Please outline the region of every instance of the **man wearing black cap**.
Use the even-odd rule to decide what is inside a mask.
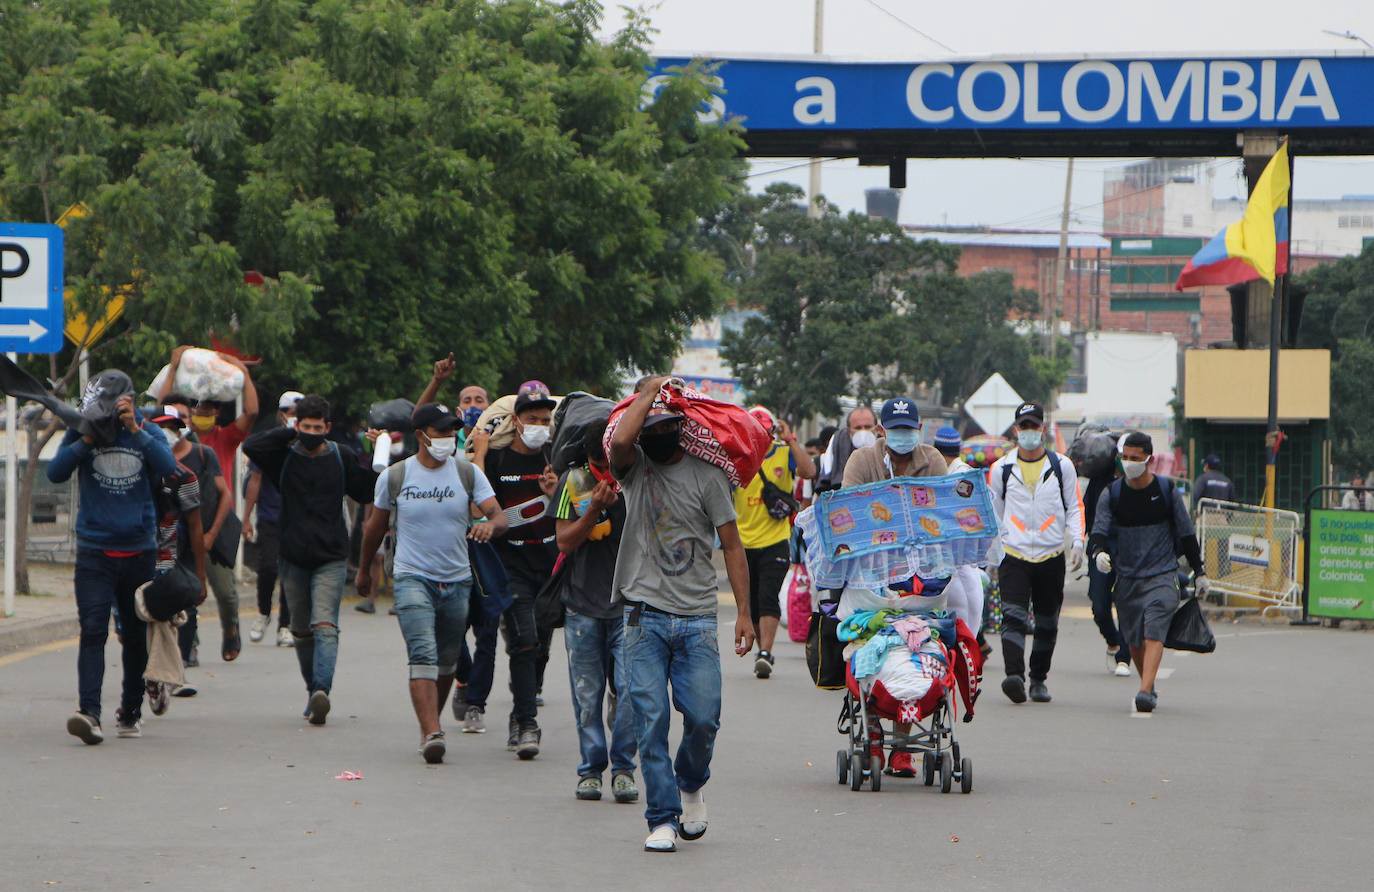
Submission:
[[[1209,454],[1203,459],[1204,472],[1194,481],[1193,492],[1192,509],[1195,514],[1202,499],[1210,499],[1236,502],[1234,483],[1221,470],[1221,458],[1215,454]]]
[[[143,677],[148,657],[145,624],[136,614],[134,599],[137,589],[155,575],[158,512],[154,497],[154,482],[177,471],[177,465],[160,430],[146,428],[133,404],[134,387],[127,373],[109,369],[92,378],[81,396],[82,429],[69,429],[46,471],[52,483],[65,483],[74,472],[78,474],[79,506],[76,523],[77,549],[75,592],[81,630],[78,661],[80,709],[67,722],[67,732],[94,746],[103,740],[100,721],[105,648],[112,608],[117,605],[123,625],[122,652],[124,674],[120,709],[115,713],[119,738],[141,737],[141,707],[145,688]]]
[[[1044,408],[1034,403],[1023,403],[1016,409],[1013,424],[1019,449],[1001,458],[991,470],[992,499],[1005,555],[998,570],[1004,611],[1004,630],[1001,637],[1006,675],[1001,689],[1014,704],[1026,702],[1024,639],[1030,631],[1030,608],[1034,607],[1035,622],[1030,660],[1030,699],[1038,703],[1052,700],[1047,685],[1063,599],[1066,567],[1065,540],[1069,539],[1068,569],[1076,571],[1083,565],[1084,554],[1083,508],[1073,463],[1044,447]]]
[[[439,711],[451,688],[464,638],[473,578],[465,539],[485,542],[505,531],[506,522],[485,474],[457,456],[456,430],[461,422],[445,405],[432,403],[420,406],[412,417],[420,449],[417,454],[391,466],[376,482],[372,512],[366,523],[356,584],[360,594],[367,595],[372,585],[372,564],[388,527],[393,531],[391,547],[396,612],[408,652],[411,699],[421,730],[421,753],[428,764],[441,762],[445,752],[444,732],[440,728]],[[471,505],[477,505],[488,522],[471,525]]]
[[[543,664],[547,662],[553,630],[536,628],[534,599],[552,574],[557,557],[556,522],[548,508],[559,482],[545,455],[555,401],[542,393],[523,393],[516,399],[513,415],[516,437],[508,447],[491,449],[487,431],[474,431],[471,439],[474,445],[473,463],[487,475],[508,524],[506,533],[492,540],[508,574],[513,602],[503,617],[503,630],[509,658],[514,707],[510,720],[508,748],[524,761],[538,755],[541,737],[536,704]],[[477,690],[471,681],[466,693],[469,705],[485,702],[490,690]],[[489,672],[480,676],[490,680]]]

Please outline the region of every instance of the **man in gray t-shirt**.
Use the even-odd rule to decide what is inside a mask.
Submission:
[[[667,409],[659,394],[667,378],[645,381],[636,400],[626,409],[612,435],[608,452],[612,470],[624,489],[626,518],[612,591],[626,603],[622,654],[628,666],[630,702],[639,719],[639,747],[646,798],[646,817],[650,831],[645,850],[675,852],[678,836],[692,841],[706,833],[707,817],[702,788],[709,778],[711,754],[720,719],[721,685],[716,619],[717,583],[712,557],[715,538],[719,537],[737,610],[734,639],[737,656],[751,653],[755,635],[748,608],[748,565],[737,527],[729,483],[722,471],[686,454],[680,444],[682,418]],[[683,736],[674,762],[668,755],[671,683],[672,701],[683,718]]]

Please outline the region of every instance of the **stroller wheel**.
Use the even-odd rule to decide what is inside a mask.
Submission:
[[[924,752],[922,760],[922,770],[923,784],[926,786],[932,786],[934,781],[935,767],[935,759],[932,753]]]
[[[850,764],[849,754],[844,750],[839,750],[837,753],[836,771],[838,784],[843,785],[848,781]]]
[[[952,754],[947,750],[942,753],[940,766],[941,782],[941,794],[951,793],[953,781],[953,761]]]
[[[962,794],[967,794],[972,791],[973,781],[973,777],[971,764],[971,759],[965,758],[961,761],[960,780],[960,785]]]
[[[854,754],[850,756],[849,775],[849,781],[851,790],[856,792],[861,789],[864,777],[862,763],[858,754]]]
[[[881,787],[883,771],[879,770],[873,770],[870,775],[870,790],[875,793],[880,791]]]

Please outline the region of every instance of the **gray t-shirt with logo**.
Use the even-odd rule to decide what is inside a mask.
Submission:
[[[676,615],[714,615],[718,600],[717,574],[712,560],[717,528],[736,519],[730,484],[723,471],[689,455],[672,465],[650,462],[638,448],[635,462],[620,478],[627,511],[612,590],[629,602],[641,602]]]
[[[374,505],[381,510],[397,511],[394,576],[415,575],[437,582],[448,583],[469,580],[471,576],[466,536],[469,525],[469,499],[459,476],[456,462],[451,459],[436,469],[427,468],[414,455],[404,461],[404,479],[395,506],[391,502],[388,481],[389,473],[382,473],[378,478],[374,495]],[[474,492],[471,501],[477,504],[494,497],[494,491],[481,469],[475,467]]]

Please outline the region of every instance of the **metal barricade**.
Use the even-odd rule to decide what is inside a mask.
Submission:
[[[77,504],[77,483],[75,475],[67,482],[60,484],[49,483],[45,474],[40,470],[34,481],[27,538],[21,544],[31,561],[52,562],[72,562],[75,558],[75,519]],[[3,496],[3,475],[0,473],[0,496]],[[21,459],[18,472],[23,473],[26,463]],[[0,542],[4,542],[3,525],[0,525]],[[0,518],[3,518],[3,499],[0,499]],[[7,459],[0,454],[0,470]]]
[[[1297,513],[1226,501],[1204,499],[1199,502],[1196,526],[1207,576],[1213,592],[1222,596],[1228,608],[1265,611],[1301,610],[1301,588],[1298,582],[1298,546],[1302,531],[1301,517]]]

